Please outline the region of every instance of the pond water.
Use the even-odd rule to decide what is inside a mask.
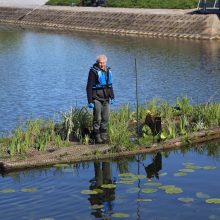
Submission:
[[[196,220],[194,219],[207,220],[220,219],[220,204],[212,204],[206,203],[206,199],[216,198],[220,198],[219,182],[220,176],[220,142],[215,142],[208,145],[201,146],[169,152],[158,153],[153,155],[139,155],[134,157],[121,159],[117,161],[111,161],[93,162],[81,164],[70,164],[63,167],[61,165],[43,169],[11,173],[0,177],[0,213],[1,219],[7,220],[18,219],[37,220],[41,219],[54,220],[64,220],[75,219],[73,220],[101,219],[105,220],[116,219],[118,213],[122,213],[125,219],[131,219],[168,220],[172,219],[185,220]],[[174,185],[175,187],[166,191],[162,188],[168,185]],[[91,190],[98,194],[86,194],[86,190]],[[114,184],[116,188],[103,188],[110,186],[106,184]],[[172,194],[173,189],[176,189],[176,194]]]
[[[116,98],[116,104],[111,108],[116,108],[126,103],[135,104],[135,75],[134,60],[137,59],[138,82],[138,90],[139,98],[141,103],[148,101],[154,97],[161,98],[174,103],[177,97],[183,96],[187,95],[192,103],[204,103],[210,101],[220,101],[220,45],[218,41],[197,41],[170,39],[161,39],[121,36],[90,33],[78,33],[68,34],[41,32],[24,30],[20,30],[1,26],[0,32],[0,134],[6,134],[14,128],[19,123],[30,117],[55,117],[59,112],[69,110],[71,106],[75,106],[82,107],[87,105],[85,89],[89,67],[94,63],[95,59],[98,54],[105,53],[109,59],[108,63],[112,68],[114,76],[113,80]]]

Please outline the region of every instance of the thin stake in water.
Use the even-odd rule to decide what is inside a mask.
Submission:
[[[139,145],[139,107],[138,92],[138,79],[137,66],[136,57],[135,60],[135,68],[136,82],[136,111],[137,117],[136,115],[137,119],[137,139]]]

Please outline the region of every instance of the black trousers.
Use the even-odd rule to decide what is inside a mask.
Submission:
[[[109,119],[109,102],[107,101],[102,102],[102,101],[95,100],[94,102],[95,106],[93,112],[93,129],[95,133],[95,134],[102,133],[106,133],[107,131]]]

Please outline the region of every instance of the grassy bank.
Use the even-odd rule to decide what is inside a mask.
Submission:
[[[121,1],[115,0],[106,0],[105,6],[108,7],[115,7],[134,8],[148,8],[175,9],[185,9],[196,8],[197,6],[197,0],[119,0]],[[49,5],[63,5],[67,6],[76,5],[80,5],[81,0],[50,0],[46,3]],[[86,2],[88,6],[90,2],[89,0],[88,0],[84,2]]]
[[[129,105],[122,106],[119,110],[110,112],[110,120],[108,132],[109,136],[109,143],[112,147],[112,151],[117,152],[127,150],[133,150],[139,145],[151,146],[154,141],[162,141],[181,136],[184,141],[188,141],[189,134],[199,131],[220,126],[220,103],[209,103],[197,105],[191,105],[187,97],[178,98],[174,107],[165,101],[155,99],[139,107],[138,117],[136,112],[131,109]],[[56,148],[63,147],[67,147],[72,141],[87,145],[93,142],[92,135],[92,111],[89,111],[85,108],[74,108],[69,111],[62,114],[62,119],[58,124],[53,121],[44,120],[40,119],[30,120],[19,126],[7,137],[0,138],[0,148],[1,154],[6,154],[13,156],[18,154],[23,155],[32,150],[44,151],[51,147]],[[149,119],[153,120],[158,117],[161,121],[161,129],[155,132],[155,128],[148,124]],[[137,124],[137,117],[139,120]]]

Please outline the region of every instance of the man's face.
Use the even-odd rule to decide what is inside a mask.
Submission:
[[[105,70],[106,68],[106,60],[102,59],[101,58],[98,62],[98,65],[100,69]]]

